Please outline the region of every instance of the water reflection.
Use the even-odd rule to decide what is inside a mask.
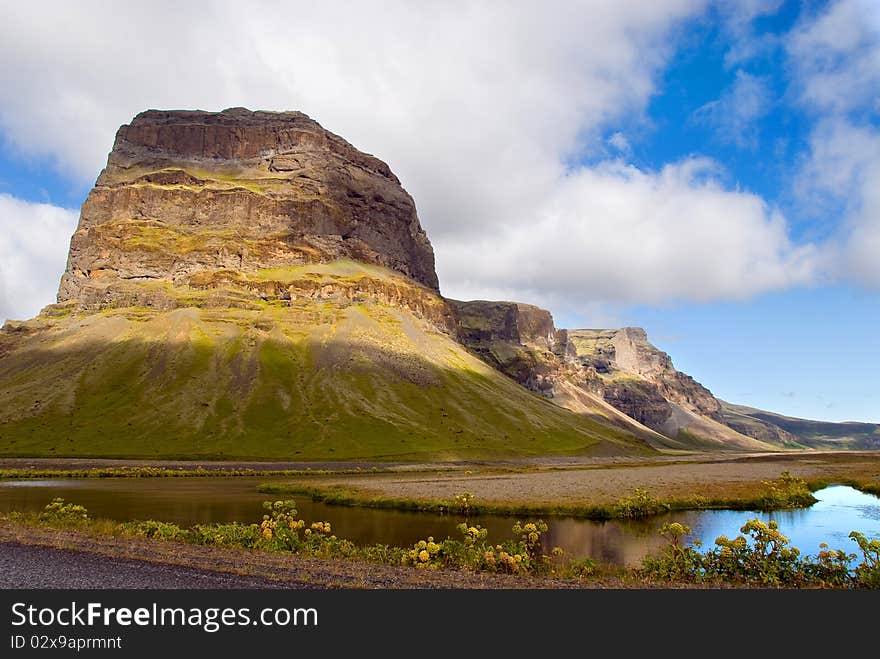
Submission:
[[[644,556],[656,552],[664,542],[657,532],[665,521],[679,521],[692,527],[694,536],[710,548],[718,535],[736,536],[743,523],[749,518],[776,519],[781,529],[803,553],[817,554],[821,542],[852,552],[857,548],[847,536],[854,529],[871,536],[880,536],[880,499],[849,487],[833,485],[814,494],[820,501],[809,509],[768,513],[733,511],[689,511],[641,520],[597,522],[567,518],[552,518],[544,549],[561,546],[569,556],[584,557],[616,565],[638,565]],[[55,496],[86,506],[93,516],[119,520],[158,519],[188,526],[199,523],[234,521],[256,522],[264,514],[260,503],[271,496],[258,493],[255,487],[269,478],[225,478],[84,479],[78,480],[0,481],[0,511],[39,511]],[[329,506],[300,498],[297,505],[304,520],[329,520],[338,535],[360,543],[382,543],[405,546],[431,535],[440,538],[459,535],[455,527],[463,520],[458,516]],[[488,528],[490,539],[510,538],[513,518],[501,516],[476,516],[468,521]]]

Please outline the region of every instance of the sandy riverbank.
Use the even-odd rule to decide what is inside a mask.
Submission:
[[[698,456],[645,463],[576,463],[535,465],[520,471],[502,471],[489,465],[453,471],[364,475],[352,474],[311,477],[290,482],[311,487],[343,487],[363,495],[397,499],[432,500],[451,500],[457,493],[472,492],[480,502],[509,505],[594,505],[612,503],[640,488],[663,500],[702,496],[710,498],[734,498],[752,495],[763,481],[776,479],[784,470],[807,480],[824,480],[831,482],[854,480],[880,483],[880,453],[863,452],[841,453],[815,453],[733,456]]]

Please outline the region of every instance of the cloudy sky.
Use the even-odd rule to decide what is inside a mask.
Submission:
[[[387,161],[414,198],[435,249],[443,294],[458,298],[517,299],[550,308],[562,327],[641,325],[678,365],[725,399],[811,418],[880,421],[880,294],[880,4],[875,0],[711,2],[707,0],[594,0],[583,2],[214,2],[208,3],[0,2],[0,319],[30,317],[54,298],[80,205],[103,165],[117,128],[144,108],[300,109],[362,149]]]

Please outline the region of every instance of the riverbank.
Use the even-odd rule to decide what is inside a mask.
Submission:
[[[81,530],[49,528],[0,520],[0,556],[4,545],[29,546],[74,551],[116,560],[120,559],[165,566],[208,571],[250,579],[266,579],[283,588],[384,588],[399,589],[420,588],[517,589],[531,588],[554,589],[588,588],[603,589],[670,587],[639,580],[629,575],[616,576],[612,575],[594,576],[588,579],[557,578],[537,576],[497,574],[446,569],[428,570],[348,559],[327,559],[235,548],[190,545],[178,542],[120,536]],[[23,577],[7,588],[27,588],[31,577],[26,576],[29,566],[25,564],[15,564]],[[53,580],[50,585],[42,580],[40,587],[68,588],[65,573],[50,575]],[[143,584],[147,588],[162,586]],[[198,587],[197,580],[189,587]],[[71,560],[79,559],[71,553]]]
[[[380,464],[363,462],[325,463],[288,462],[280,463],[142,461],[69,459],[0,459],[0,480],[73,478],[87,479],[239,477],[271,477],[273,482],[261,484],[260,492],[278,497],[290,495],[336,505],[412,511],[541,516],[558,515],[597,520],[646,516],[664,512],[709,509],[764,510],[807,506],[814,502],[809,493],[832,483],[848,485],[872,494],[880,494],[880,452],[807,451],[747,454],[680,454],[638,459],[628,458],[535,458],[489,462],[421,463]],[[778,480],[784,472],[805,481],[807,487],[791,490]],[[468,498],[464,505],[456,498],[466,494]]]
[[[405,473],[347,474],[317,475],[266,486],[260,490],[267,494],[308,496],[331,504],[443,512],[457,505],[456,498],[467,492],[471,497],[470,512],[478,513],[562,515],[600,519],[643,515],[667,511],[711,508],[756,509],[809,505],[810,501],[768,501],[782,472],[804,480],[811,491],[832,483],[845,484],[873,494],[880,494],[880,454],[868,452],[811,453],[732,456],[693,456],[659,462],[567,465],[563,467],[539,467],[501,472],[485,466],[468,470]]]

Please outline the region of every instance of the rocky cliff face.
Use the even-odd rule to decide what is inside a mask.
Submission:
[[[71,242],[69,261],[59,289],[58,301],[78,300],[89,308],[112,305],[119,296],[131,297],[130,283],[156,281],[197,288],[234,276],[348,259],[391,269],[435,291],[438,287],[431,245],[417,218],[414,202],[384,162],[359,151],[300,112],[254,112],[236,107],[219,113],[195,111],[146,111],[119,129],[108,163],[83,206],[79,224]],[[169,306],[169,299],[140,293],[140,303]]]
[[[652,345],[642,328],[583,330],[557,329],[549,312],[533,306],[510,302],[454,302],[461,326],[460,337],[472,351],[519,383],[574,411],[600,416],[613,423],[622,424],[655,445],[676,448],[764,449],[768,446],[725,425],[720,403],[710,392],[691,377],[675,369],[669,356]],[[618,415],[608,414],[611,407]]]
[[[645,330],[641,328],[628,327],[623,329],[573,330],[569,332],[569,338],[576,348],[578,359],[584,366],[594,368],[598,374],[607,375],[617,372],[631,375],[656,387],[657,395],[650,396],[651,400],[667,399],[696,414],[721,422],[721,405],[711,392],[691,377],[676,370],[669,355],[653,346],[648,340]],[[653,427],[662,425],[665,420],[658,417],[648,424]],[[610,396],[619,396],[612,390]],[[615,389],[606,384],[606,388]]]

